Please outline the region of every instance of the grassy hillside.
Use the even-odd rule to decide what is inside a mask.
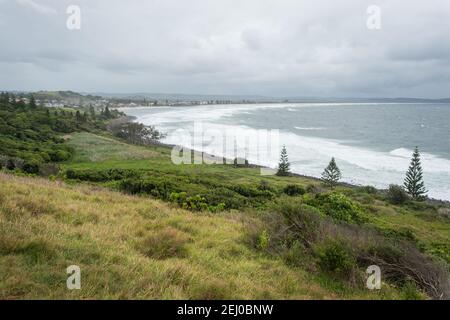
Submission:
[[[164,177],[178,181],[177,190],[184,190],[193,195],[199,192],[206,196],[213,189],[218,189],[227,197],[241,201],[239,209],[251,209],[252,199],[258,208],[264,209],[283,194],[283,189],[289,185],[296,185],[314,192],[327,192],[318,180],[295,176],[286,177],[270,176],[261,176],[259,168],[237,168],[231,165],[174,165],[170,159],[170,148],[154,146],[150,148],[126,144],[109,137],[104,137],[88,133],[77,133],[71,135],[68,143],[75,151],[75,156],[73,160],[63,165],[64,170],[71,169],[83,172],[84,170],[103,171],[111,169],[121,169],[138,170],[142,176],[148,175],[148,179]],[[367,214],[369,222],[388,233],[400,233],[407,234],[422,247],[431,253],[439,256],[450,263],[450,207],[446,204],[430,204],[418,202],[409,202],[402,205],[395,205],[388,202],[384,194],[370,188],[359,188],[344,186],[338,186],[334,191],[341,192],[360,205]],[[261,181],[265,182],[266,188],[273,192],[273,196],[268,198],[247,196],[240,190],[234,191],[236,186],[248,187],[251,191],[261,186]],[[101,185],[117,189],[117,181],[104,181]]]
[[[158,146],[148,147],[129,145],[111,137],[85,133],[74,133],[66,137],[74,153],[73,159],[63,164],[58,178],[66,182],[0,174],[0,271],[0,298],[123,298],[176,299],[180,298],[233,299],[399,299],[448,297],[448,265],[450,254],[450,211],[447,205],[409,201],[398,205],[390,204],[384,193],[370,188],[339,186],[333,190],[326,189],[317,180],[300,177],[260,176],[258,168],[238,168],[232,165],[174,165],[170,160],[170,149]],[[383,265],[383,287],[378,292],[365,289],[365,268],[372,263]],[[82,272],[82,290],[67,291],[65,267],[73,264],[80,265]]]
[[[89,186],[70,186],[37,178],[25,178],[0,173],[0,270],[0,298],[6,299],[29,298],[155,298],[172,299],[188,298],[203,299],[243,298],[247,299],[284,298],[292,299],[329,298],[393,298],[401,296],[389,288],[377,294],[362,290],[334,292],[302,269],[289,267],[281,260],[270,257],[251,249],[246,243],[245,220],[250,219],[236,213],[215,215],[194,213],[174,208],[158,201],[125,195]],[[82,274],[82,290],[66,290],[66,267],[73,264],[80,265]]]

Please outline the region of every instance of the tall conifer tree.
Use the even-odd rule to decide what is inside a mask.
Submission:
[[[427,191],[425,188],[423,178],[423,171],[421,165],[420,155],[418,147],[415,147],[412,157],[411,162],[405,177],[404,186],[406,190],[413,198],[413,199],[418,200],[423,199]]]
[[[341,173],[335,161],[334,157],[333,156],[330,162],[322,174],[322,179],[324,183],[331,187],[334,187],[338,182],[341,178]]]
[[[280,156],[280,160],[279,162],[277,175],[280,176],[288,176],[290,173],[290,164],[288,160],[288,157],[286,147],[283,145]]]

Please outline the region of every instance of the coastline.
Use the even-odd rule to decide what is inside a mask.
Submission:
[[[352,188],[372,187],[376,189],[380,193],[385,194],[387,191],[387,189],[382,189],[378,188],[368,185],[361,185],[353,184],[346,182],[338,182],[337,186],[338,185],[343,187]],[[221,157],[215,156],[215,155],[193,149],[189,149],[193,153],[193,157],[198,156],[208,157],[212,159],[222,158],[225,166],[225,161],[233,159]],[[297,177],[302,178],[316,182],[322,182],[321,178],[291,172],[290,175],[292,177]],[[450,201],[438,199],[427,197],[425,202],[432,204],[439,205],[439,204],[446,205],[450,205]],[[261,169],[263,168],[273,170],[273,168],[271,168],[253,163],[248,162],[246,165],[242,165],[241,168],[257,168]],[[171,144],[155,141],[153,145],[163,147],[165,148],[170,149],[178,145]],[[219,163],[215,165],[220,165]]]
[[[376,187],[369,184],[356,184],[348,182],[338,182],[340,186],[351,188],[359,188],[367,186],[371,186],[381,193],[386,193],[388,189]],[[440,199],[431,197],[427,197],[427,203],[437,204],[450,205],[450,200]],[[322,181],[321,178],[298,173],[291,173],[291,176],[296,177],[307,179],[316,182]],[[194,151],[194,155],[198,156],[202,155],[216,160],[219,156],[196,150],[190,149]],[[270,170],[274,170],[272,168],[254,163],[249,162],[244,166],[254,168],[265,168]],[[157,141],[154,142],[154,146],[155,145],[172,149],[175,145]],[[134,122],[138,120],[138,117],[129,115],[125,115],[125,116],[119,119],[128,119],[126,120]],[[233,160],[231,159],[224,158],[220,156],[224,160]]]

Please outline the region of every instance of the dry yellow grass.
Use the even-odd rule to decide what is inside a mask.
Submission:
[[[125,195],[89,186],[71,186],[38,178],[26,178],[0,173],[0,299],[40,298],[93,299],[224,299],[228,298],[247,299],[380,298],[392,293],[354,293],[337,294],[323,287],[302,269],[288,267],[283,261],[266,256],[247,246],[245,240],[245,229],[241,213],[224,213],[220,215],[198,214],[171,207],[158,201]],[[67,290],[66,285],[66,268],[70,265],[78,265],[81,269],[81,290]]]

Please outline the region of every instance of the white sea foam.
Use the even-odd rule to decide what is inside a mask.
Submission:
[[[313,131],[324,130],[327,128],[319,127],[300,127],[296,126],[295,129],[300,130],[309,131]]]

